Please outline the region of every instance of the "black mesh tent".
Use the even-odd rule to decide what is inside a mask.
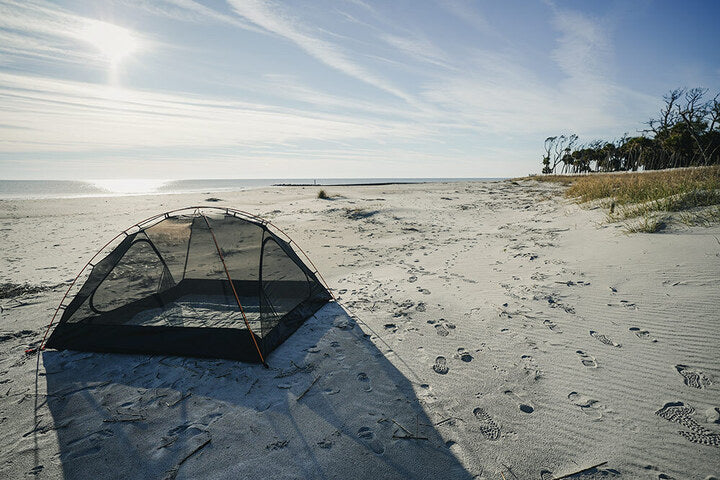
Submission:
[[[319,280],[319,275],[305,264],[291,246],[292,240],[268,222],[244,212],[226,208],[193,207],[157,215],[137,224],[119,235],[94,257],[116,244],[104,258],[93,264],[89,262],[84,271],[90,268],[86,281],[67,306],[62,301],[59,308],[63,313],[46,346],[51,348],[106,352],[163,354],[199,357],[223,358],[260,362],[331,298],[331,294]]]

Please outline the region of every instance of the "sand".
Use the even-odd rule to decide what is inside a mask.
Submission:
[[[620,225],[607,224],[602,209],[585,209],[562,198],[560,187],[532,182],[482,182],[325,188],[331,200],[316,199],[317,187],[274,187],[243,192],[51,200],[0,201],[0,282],[28,283],[39,290],[0,300],[0,478],[390,478],[552,479],[601,464],[571,478],[702,479],[720,473],[720,227],[672,228],[660,234],[624,234]],[[43,351],[36,383],[36,356],[26,356],[23,349],[39,340],[69,281],[102,244],[136,221],[164,210],[198,204],[232,206],[268,218],[288,232],[308,253],[340,300],[324,307],[268,358],[270,368],[231,361],[54,351]],[[204,203],[207,197],[220,197],[222,202]]]

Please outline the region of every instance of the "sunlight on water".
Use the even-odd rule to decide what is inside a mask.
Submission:
[[[169,181],[165,180],[147,179],[104,179],[102,180],[89,180],[93,185],[112,194],[135,194],[154,193]]]

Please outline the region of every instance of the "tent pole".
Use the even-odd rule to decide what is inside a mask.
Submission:
[[[251,329],[233,283],[220,248],[213,231],[206,216],[201,211],[200,214],[203,218],[211,234],[228,280],[243,318],[247,328],[250,334],[259,356],[262,363],[266,368],[270,368],[265,361],[258,344],[255,335]]]

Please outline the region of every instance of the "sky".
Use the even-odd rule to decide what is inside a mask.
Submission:
[[[676,87],[705,87],[713,94],[720,92],[720,1],[611,1],[329,0],[302,1],[220,0],[103,0],[83,1],[0,0],[0,179],[227,178],[509,177],[539,172],[545,137],[575,133],[585,142],[637,134],[662,105],[662,96]]]

